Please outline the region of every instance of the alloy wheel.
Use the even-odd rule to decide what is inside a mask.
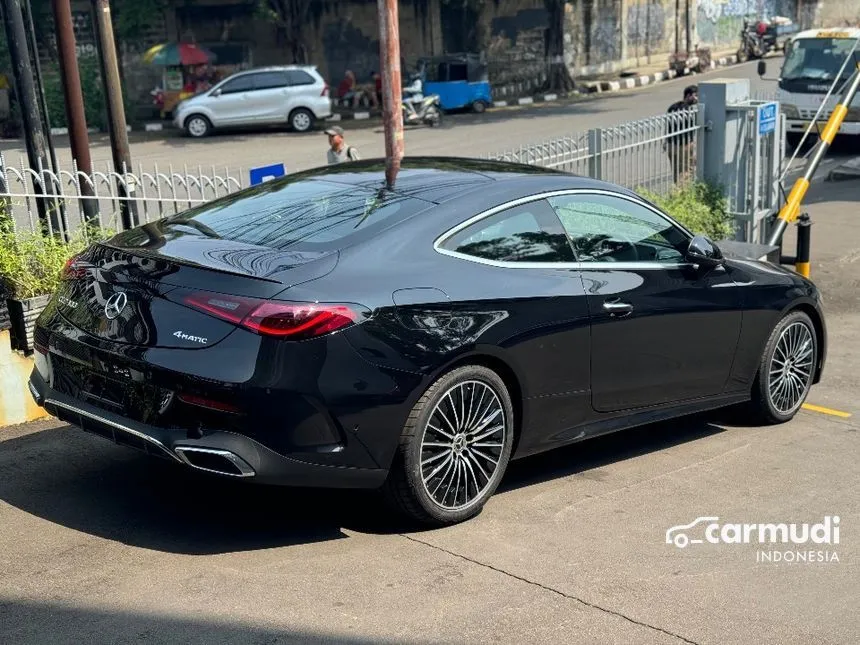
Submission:
[[[815,346],[812,330],[804,322],[798,321],[790,324],[782,331],[774,349],[768,370],[768,394],[772,405],[777,412],[784,415],[792,414],[800,407],[810,386],[813,374]]]
[[[453,385],[439,400],[428,418],[421,444],[421,478],[426,492],[434,503],[445,510],[462,510],[479,502],[495,479],[509,430],[509,420],[499,396],[492,387],[482,381],[470,380]]]

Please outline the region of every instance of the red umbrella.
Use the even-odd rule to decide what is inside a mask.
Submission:
[[[214,62],[217,58],[214,53],[203,47],[192,43],[164,43],[151,48],[142,56],[145,62],[167,66],[175,66],[179,65],[186,66],[199,65]]]

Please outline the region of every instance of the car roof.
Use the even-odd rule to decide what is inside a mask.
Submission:
[[[283,65],[273,66],[257,67],[236,72],[232,76],[263,72],[282,71],[291,70],[312,71],[317,72],[317,65],[293,65]]]
[[[616,185],[543,167],[499,161],[452,157],[405,157],[402,161],[392,192],[438,204],[476,193],[483,196],[487,206],[545,191],[573,189],[599,189],[633,195],[631,191]],[[293,179],[316,179],[374,189],[385,186],[385,159],[375,158],[318,168],[291,175]]]
[[[860,38],[860,28],[856,28],[846,27],[847,28],[815,29],[806,30],[792,36],[791,41],[803,39],[828,38],[845,39],[856,39]]]

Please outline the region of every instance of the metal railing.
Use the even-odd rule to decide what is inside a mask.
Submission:
[[[581,134],[569,136],[488,155],[484,158],[546,167],[616,183],[634,189],[642,189],[657,193],[666,193],[675,185],[694,179],[697,174],[697,151],[699,134],[703,127],[703,110],[697,106],[690,109],[646,118],[612,127],[593,129]]]
[[[10,165],[0,152],[0,201],[5,215],[10,215],[16,230],[37,231],[40,227],[37,203],[42,200],[50,214],[45,223],[49,233],[72,234],[87,223],[114,230],[121,230],[120,205],[124,202],[134,207],[136,224],[142,224],[234,192],[245,187],[244,172],[212,166],[208,172],[199,166],[195,168],[155,165],[147,170],[140,164],[136,172],[118,173],[107,168],[87,174],[79,170],[74,162],[71,169],[56,171],[44,167],[31,168],[23,157],[17,166]],[[86,222],[85,201],[94,207],[95,221]]]

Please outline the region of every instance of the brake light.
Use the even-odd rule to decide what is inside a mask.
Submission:
[[[60,278],[65,281],[70,280],[77,280],[85,277],[86,273],[87,264],[80,260],[80,255],[71,257],[67,260],[61,272]]]
[[[208,314],[225,320],[262,335],[297,340],[321,336],[344,328],[360,321],[363,316],[359,309],[352,306],[339,304],[281,302],[203,292],[195,292],[185,296],[182,301],[188,306]]]
[[[323,96],[328,96],[329,92],[329,86],[327,82],[324,82],[324,86],[320,96],[325,97]]]

